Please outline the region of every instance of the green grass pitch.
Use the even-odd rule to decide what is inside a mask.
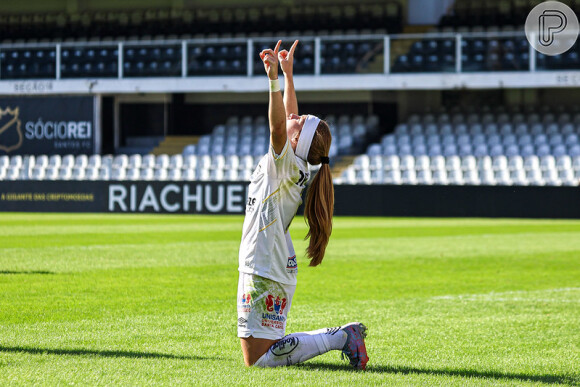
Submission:
[[[288,323],[289,333],[361,321],[369,327],[367,346],[370,359],[366,372],[352,371],[335,350],[298,366],[274,369],[244,368],[236,328],[237,255],[243,218],[239,216],[178,216],[67,214],[0,214],[0,385],[275,385],[431,385],[442,386],[517,385],[580,385],[580,221],[564,220],[337,218],[323,265],[309,269],[303,256],[306,227],[299,216],[290,228],[299,254],[299,281]]]

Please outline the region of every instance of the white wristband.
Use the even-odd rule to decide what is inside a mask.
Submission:
[[[274,79],[276,80],[270,80],[269,83],[270,88],[270,92],[276,92],[280,91],[280,86],[279,79]]]

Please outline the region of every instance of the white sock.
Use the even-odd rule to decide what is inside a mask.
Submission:
[[[341,350],[345,345],[347,338],[347,334],[338,327],[334,328],[325,328],[314,331],[297,333],[291,334],[286,336],[269,348],[269,349],[254,365],[258,367],[271,367],[286,366],[300,363],[331,350]]]

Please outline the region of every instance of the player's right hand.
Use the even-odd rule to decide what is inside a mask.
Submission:
[[[278,52],[281,44],[281,40],[279,40],[274,50],[270,49],[263,50],[260,54],[260,58],[261,58],[264,64],[265,70],[270,80],[274,80],[278,78]]]

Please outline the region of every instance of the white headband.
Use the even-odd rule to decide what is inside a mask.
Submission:
[[[304,123],[296,148],[296,156],[300,157],[302,160],[307,161],[308,155],[315,132],[320,120],[318,117],[312,115],[308,115]]]

